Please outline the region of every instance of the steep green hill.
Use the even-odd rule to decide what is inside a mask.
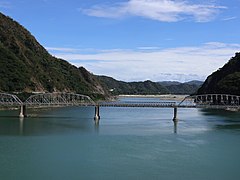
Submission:
[[[236,53],[235,56],[230,59],[228,63],[227,63],[221,68],[209,76],[208,77],[200,89],[199,89],[197,93],[200,94],[208,94],[212,93],[227,94],[240,95],[240,53]]]
[[[118,81],[110,77],[104,76],[100,76],[98,77],[100,81],[106,89],[109,89],[113,95],[126,94],[136,95],[136,94],[140,95],[153,94],[166,94],[170,92],[163,86],[157,83],[149,81],[139,82],[128,82]]]
[[[0,91],[5,92],[30,92],[37,91],[52,92],[56,91],[73,92],[85,94],[93,96],[105,96],[107,93],[101,85],[95,76],[82,67],[78,68],[61,59],[58,59],[50,55],[24,27],[10,18],[0,13]]]

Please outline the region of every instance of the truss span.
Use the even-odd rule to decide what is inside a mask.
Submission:
[[[197,106],[195,107],[212,108],[216,108],[214,109],[222,108],[224,109],[233,107],[236,108],[240,109],[240,96],[235,95],[221,94],[203,94],[201,95],[196,95],[188,96],[177,105],[180,106],[185,105],[189,105],[191,104]]]
[[[15,95],[4,93],[0,93],[0,105],[3,106],[18,106],[23,104],[21,100]]]
[[[79,94],[69,93],[44,93],[42,94],[38,94],[30,96],[25,102],[24,104],[28,106],[95,106],[95,102],[88,96]]]

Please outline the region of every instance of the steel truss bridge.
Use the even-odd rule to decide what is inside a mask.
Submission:
[[[191,104],[195,106],[197,108],[203,108],[222,109],[240,109],[240,96],[236,95],[220,94],[204,94],[202,95],[194,95],[185,97],[178,105],[178,107],[184,106],[184,105],[188,106]]]
[[[21,100],[15,95],[4,93],[0,93],[0,106],[21,106],[23,104]]]
[[[125,102],[105,102],[97,103],[92,100],[89,96],[79,94],[69,93],[49,93],[37,94],[30,96],[24,103],[15,95],[4,93],[0,93],[0,106],[8,107],[15,106],[20,106],[20,117],[26,116],[26,107],[47,107],[70,106],[95,106],[95,115],[94,117],[96,121],[100,119],[99,107],[136,107],[159,108],[174,108],[174,120],[178,119],[177,118],[177,108],[202,108],[221,109],[236,110],[240,110],[240,96],[235,95],[221,94],[212,94],[194,95],[185,97],[182,101],[178,102],[164,102],[160,101],[154,102],[138,102],[132,101],[134,102],[129,101]]]
[[[0,93],[0,106],[8,107],[15,106],[19,106],[20,108],[20,117],[25,117],[26,115],[26,107],[32,107],[30,108],[39,107],[48,107],[77,106],[96,106],[96,103],[88,96],[79,94],[69,93],[50,93],[36,94],[31,96],[24,102],[23,102],[15,95],[4,93]]]
[[[69,106],[92,106],[96,105],[94,101],[88,96],[79,94],[69,93],[45,93],[43,94],[38,94],[30,96],[23,104],[24,104],[28,106]]]
[[[19,106],[23,105],[30,106],[36,106],[40,107],[51,106],[81,106],[96,105],[94,101],[88,96],[79,94],[69,93],[46,93],[33,95],[28,98],[25,102],[23,102],[15,95],[4,93],[0,93],[0,106]]]

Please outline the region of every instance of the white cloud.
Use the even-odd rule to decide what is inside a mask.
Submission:
[[[228,21],[233,20],[238,18],[234,16],[235,17],[228,17],[221,20],[225,21]]]
[[[223,9],[227,7],[214,5],[204,4],[194,4],[184,0],[129,0],[126,2],[119,3],[112,5],[96,5],[88,9],[79,9],[85,14],[91,16],[109,18],[119,18],[127,16],[138,16],[143,17],[154,20],[165,22],[175,22],[180,21],[186,19],[192,19],[197,22],[206,22],[210,21],[219,13],[220,9]]]
[[[138,49],[143,50],[153,50],[160,49],[160,47],[158,47],[152,46],[154,47],[150,46],[146,46],[144,47],[138,47]]]
[[[224,65],[234,54],[236,52],[240,50],[240,44],[228,44],[216,42],[210,42],[200,46],[186,47],[181,47],[162,49],[151,49],[147,50],[147,48],[143,49],[139,48],[133,49],[97,50],[93,53],[77,53],[65,52],[53,54],[56,56],[67,60],[77,66],[83,66],[95,74],[112,76],[120,80],[130,81],[139,80],[144,80],[149,79],[154,81],[171,80],[175,80],[184,81],[196,79],[203,80],[211,73]]]
[[[72,48],[64,48],[50,47],[46,47],[46,49],[50,51],[54,51],[59,52],[59,51],[62,52],[74,52],[78,51],[78,49]]]

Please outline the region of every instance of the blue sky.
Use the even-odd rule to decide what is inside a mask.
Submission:
[[[149,79],[153,81],[175,80],[184,82],[195,79],[198,80],[203,80],[210,74],[225,64],[240,48],[240,38],[239,34],[240,20],[240,0],[100,0],[78,0],[63,0],[59,1],[55,0],[0,0],[0,11],[16,20],[30,31],[43,46],[53,55],[64,59],[77,66],[83,66],[94,74],[111,76],[119,80],[130,81],[139,81]]]

